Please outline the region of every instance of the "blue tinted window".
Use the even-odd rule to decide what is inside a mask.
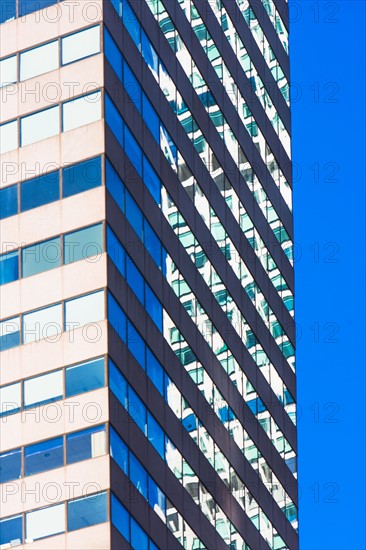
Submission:
[[[152,45],[145,32],[142,29],[142,54],[145,61],[154,74],[157,75],[159,74],[159,60],[157,54],[154,49]]]
[[[141,550],[148,550],[148,544],[149,540],[146,534],[133,518],[131,516],[131,544],[132,548],[135,548]]]
[[[125,139],[125,151],[131,162],[136,170],[141,177],[142,175],[142,151],[138,143],[127,126],[126,125],[124,129],[125,131],[124,135]]]
[[[6,254],[0,255],[0,285],[6,284],[14,281],[18,280],[19,276],[19,270],[18,251],[10,252]]]
[[[127,388],[127,384],[126,380],[119,370],[113,362],[112,360],[109,360],[109,380],[110,390],[113,392],[124,408],[128,408]]]
[[[122,145],[123,143],[123,128],[124,124],[122,118],[114,104],[107,94],[105,94],[105,120],[115,136],[118,142]]]
[[[0,323],[0,352],[14,347],[20,345],[20,321],[19,317],[17,317]]]
[[[161,303],[159,301],[148,285],[147,284],[145,289],[146,295],[146,309],[148,313],[158,328],[162,333],[163,326],[162,328],[163,320],[163,311]]]
[[[21,455],[22,457],[21,449],[14,449],[0,455],[0,484],[8,481],[17,479],[21,477]]]
[[[66,390],[66,397],[68,397],[100,388],[105,385],[104,366],[104,358],[99,358],[94,360],[67,368],[65,372]]]
[[[104,26],[104,48],[105,54],[108,60],[119,79],[122,81],[122,55],[120,51],[115,42],[106,28]]]
[[[58,0],[19,0],[19,17],[20,17],[27,14],[47,7],[57,3]]]
[[[132,482],[141,494],[147,499],[147,473],[145,469],[133,454],[131,452],[130,457],[130,478]],[[136,548],[141,548],[138,546],[133,546]]]
[[[67,435],[66,438],[67,464],[70,464],[100,456],[106,453],[106,438],[105,425],[91,428]]]
[[[24,182],[20,184],[21,204],[21,211],[26,211],[60,199],[59,182],[59,172],[57,171]]]
[[[130,68],[128,64],[124,61],[123,66],[123,81],[124,87],[130,99],[134,104],[141,114],[142,108],[142,94],[141,87],[133,73]]]
[[[142,401],[131,387],[132,386],[128,386],[128,411],[131,417],[136,423],[144,434],[146,435],[147,420],[146,413],[146,408]]]
[[[125,314],[112,295],[109,292],[108,297],[108,319],[114,329],[123,341],[126,342],[127,323]]]
[[[141,30],[140,25],[129,4],[126,0],[122,0],[122,8],[123,22],[132,38],[139,50],[141,50]]]
[[[0,3],[0,24],[13,19],[16,17],[16,0],[2,0]]]
[[[161,183],[155,171],[146,157],[144,157],[143,162],[144,178],[143,176],[144,182],[156,202],[160,207],[161,203]]]
[[[3,219],[13,215],[17,214],[18,210],[17,185],[14,185],[0,190],[0,219]]]
[[[148,347],[146,351],[147,360],[146,358],[147,366],[147,373],[149,377],[161,395],[164,395],[163,384],[164,372],[162,367],[156,358],[152,353]]]
[[[159,268],[161,268],[161,251],[162,247],[161,242],[157,235],[148,222],[145,222],[144,229],[144,241],[145,247]]]
[[[148,425],[148,438],[150,442],[163,459],[164,461],[165,455],[165,442],[164,433],[162,429],[153,416],[149,412],[147,421]]]
[[[159,508],[165,517],[166,507],[166,501],[164,493],[160,489],[152,478],[149,476],[148,490],[149,494],[149,504],[156,512]]]
[[[144,120],[151,132],[157,143],[160,145],[160,122],[155,110],[147,98],[145,94],[143,94],[143,116]]]
[[[97,157],[68,167],[63,169],[62,175],[63,179],[63,197],[65,198],[84,191],[100,186],[102,182],[101,162],[101,158]]]
[[[89,526],[99,524],[107,521],[107,495],[106,492],[82,498],[74,501],[68,502],[68,530],[71,531],[83,528]]]
[[[123,213],[125,210],[125,189],[123,184],[117,173],[107,158],[106,163],[106,183],[108,191],[110,192],[113,198]]]
[[[126,190],[126,216],[129,222],[141,240],[142,240],[143,222],[143,217],[141,211],[134,200]]]
[[[63,466],[64,462],[63,455],[63,437],[58,437],[53,439],[25,447],[24,452],[24,473],[26,476],[49,470]]]
[[[128,458],[129,454],[128,449],[124,442],[121,439],[117,433],[113,428],[110,428],[110,450],[112,458],[114,459],[121,469],[127,476],[129,475],[128,462]]]
[[[145,344],[143,340],[139,334],[130,322],[128,322],[128,347],[131,352],[143,369],[145,370]]]
[[[27,247],[22,250],[22,276],[25,277],[31,276],[61,266],[61,242],[60,237],[57,238],[53,239]]]
[[[135,265],[129,257],[127,257],[126,268],[126,278],[129,285],[140,302],[144,306],[144,280],[138,269],[137,269]]]
[[[112,522],[115,527],[127,541],[130,541],[130,516],[125,508],[116,497],[112,493],[111,498],[111,516]]]
[[[74,262],[94,256],[99,257],[103,251],[103,242],[102,223],[94,226],[90,227],[68,234],[64,236],[64,263],[66,264]]]
[[[126,257],[125,251],[123,247],[114,233],[107,225],[107,251],[112,261],[115,265],[123,277],[125,276],[125,255]]]
[[[21,544],[23,541],[22,516],[21,515],[9,518],[0,521],[0,547],[7,545],[10,545],[10,541],[17,541],[17,544]]]

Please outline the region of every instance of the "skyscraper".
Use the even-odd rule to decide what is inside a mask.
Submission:
[[[1,549],[23,545],[28,548],[226,549],[298,549],[297,520],[296,400],[293,271],[288,34],[288,7],[285,0],[6,0],[1,3],[1,340]]]

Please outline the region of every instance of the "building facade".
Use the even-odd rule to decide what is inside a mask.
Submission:
[[[288,11],[286,0],[6,0],[1,3],[1,128],[1,272],[1,450],[0,459],[1,493],[0,547],[92,549],[298,549],[298,516],[291,141],[289,90]]]

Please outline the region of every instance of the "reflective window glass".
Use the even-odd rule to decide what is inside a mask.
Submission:
[[[107,158],[106,163],[106,183],[108,191],[110,192],[113,198],[123,213],[125,210],[125,191],[124,186],[121,180],[111,164]]]
[[[0,61],[0,88],[9,84],[17,82],[17,56],[12,56],[7,58]]]
[[[27,51],[20,54],[20,80],[25,80],[50,71],[57,69],[59,65],[59,59],[58,42],[57,40],[44,45]]]
[[[123,341],[126,342],[127,330],[127,322],[126,317],[123,311],[113,296],[109,292],[108,297],[108,319],[114,329]]]
[[[161,303],[159,301],[148,285],[147,284],[145,289],[146,295],[146,309],[148,313],[160,331],[162,332],[163,326],[163,311]]]
[[[157,54],[152,45],[145,32],[142,30],[142,54],[145,61],[149,67],[154,76],[156,80],[158,80],[159,66],[159,60]]]
[[[111,498],[111,515],[112,523],[125,539],[128,541],[130,540],[130,517],[126,509],[116,497],[112,493]]]
[[[76,329],[87,324],[99,321],[104,319],[104,292],[100,291],[91,294],[85,295],[75,299],[67,301],[65,304],[65,330]]]
[[[132,482],[141,494],[147,499],[147,473],[145,469],[133,454],[131,452],[130,457],[130,478]]]
[[[65,198],[84,191],[100,186],[102,182],[101,179],[102,174],[101,171],[101,161],[100,156],[71,166],[63,169],[62,175],[63,181],[63,197]]]
[[[116,107],[112,101],[106,93],[105,95],[105,119],[107,123],[117,140],[122,146],[123,142],[123,131],[124,123],[121,116]]]
[[[68,397],[94,390],[105,386],[104,372],[104,357],[66,368],[65,374],[66,392],[66,397]]]
[[[109,359],[109,385],[112,392],[113,392],[124,408],[128,408],[127,388],[127,384],[126,380],[114,363]]]
[[[144,304],[144,280],[142,276],[137,268],[130,258],[128,256],[126,264],[126,276],[127,282],[143,306]]]
[[[160,240],[153,229],[151,228],[150,224],[146,222],[144,225],[144,241],[145,247],[159,268],[161,268],[161,257],[162,245]]]
[[[126,153],[134,167],[140,176],[142,176],[142,152],[141,148],[132,133],[126,125],[124,128],[124,137],[125,141],[124,146]]]
[[[22,453],[20,448],[11,450],[0,455],[0,483],[2,483],[13,480],[21,478],[21,461]]]
[[[18,213],[18,185],[13,185],[0,190],[0,220],[14,215]]]
[[[128,476],[129,475],[128,460],[129,452],[127,447],[114,429],[110,427],[110,452],[112,457],[116,462],[124,473]]]
[[[18,280],[19,276],[19,251],[14,251],[16,252],[11,252],[4,254],[0,256],[0,285],[2,285]]]
[[[0,24],[13,19],[16,17],[16,0],[2,0],[0,3]]]
[[[142,106],[142,94],[141,87],[135,76],[126,62],[123,62],[123,83],[124,87],[128,94],[127,101],[132,101],[141,114]]]
[[[17,121],[14,121],[1,125],[0,126],[0,154],[2,154],[15,149],[18,148],[18,126]]]
[[[144,155],[143,164],[144,182],[156,202],[160,207],[161,203],[161,183],[155,171],[146,157]]]
[[[53,107],[21,118],[21,147],[25,146],[53,136],[59,134],[60,130],[59,110],[59,106],[55,106]]]
[[[145,343],[141,336],[130,322],[128,322],[128,345],[129,349],[143,369],[145,370]]]
[[[100,256],[103,251],[103,242],[102,223],[94,226],[90,227],[68,234],[64,236],[64,263],[67,264],[94,256]]]
[[[26,314],[23,317],[23,342],[24,344],[46,338],[52,339],[52,337],[62,332],[62,304],[57,304],[57,305],[49,307]]]
[[[141,240],[143,233],[143,218],[142,213],[140,209],[130,194],[126,190],[126,215],[129,222]]]
[[[65,532],[65,504],[62,503],[57,505],[26,513],[25,519],[26,527],[26,536],[27,542],[35,541],[43,538]]]
[[[56,238],[27,247],[22,250],[22,276],[25,277],[31,276],[61,266],[61,241],[60,236]]]
[[[19,0],[19,17],[20,17],[29,13],[43,9],[57,3],[57,0]]]
[[[3,415],[15,413],[19,411],[21,406],[21,383],[16,383],[0,388],[0,416]]]
[[[165,440],[164,431],[152,415],[148,411],[147,423],[148,425],[147,430],[148,434],[148,438],[150,442],[163,459],[164,461],[165,455]]]
[[[166,505],[166,499],[164,494],[157,485],[153,479],[149,476],[148,484],[149,504],[158,515],[165,521]]]
[[[142,112],[144,120],[153,136],[159,145],[160,135],[160,122],[155,110],[152,106],[150,102],[147,98],[145,94],[143,94],[143,107]]]
[[[146,408],[143,402],[132,388],[131,386],[128,386],[128,410],[129,414],[139,427],[142,432],[146,435],[147,433],[147,421]]]
[[[112,230],[107,225],[107,248],[108,254],[115,265],[121,274],[125,277],[125,255],[126,257],[125,251],[123,247]]]
[[[122,83],[122,55],[120,51],[115,42],[106,28],[104,26],[104,49],[105,55],[108,61],[111,65],[116,74]]]
[[[57,171],[29,180],[25,181],[20,184],[21,210],[23,212],[60,199],[59,179],[59,172]]]
[[[24,475],[26,476],[60,467],[64,465],[64,460],[63,437],[62,436],[24,447]]]
[[[164,372],[162,367],[156,358],[152,353],[149,348],[147,348],[146,359],[146,367],[147,373],[149,377],[162,396],[164,392],[163,387]]]
[[[0,323],[0,352],[14,347],[20,345],[20,317],[9,319]]]
[[[62,105],[63,111],[63,130],[64,132],[83,126],[101,119],[101,92],[99,91],[65,103]]]
[[[61,399],[63,396],[63,373],[61,369],[41,376],[25,380],[24,383],[24,407],[26,408],[33,407],[40,404],[43,404]]]
[[[81,461],[101,456],[106,453],[106,434],[105,425],[95,427],[67,435],[66,438],[67,464],[70,464]]]
[[[149,546],[149,540],[146,534],[136,521],[131,517],[131,544],[132,548],[135,548],[141,550],[148,550]]]
[[[14,546],[22,544],[23,540],[23,530],[22,515],[17,516],[0,520],[0,547],[3,548]]]
[[[141,28],[139,23],[127,0],[122,0],[122,8],[123,22],[128,31],[136,45],[139,50],[141,49]]]
[[[107,521],[107,495],[105,492],[68,502],[68,530],[71,531],[93,525],[99,524]]]
[[[62,38],[62,65],[99,53],[100,51],[100,28],[99,25]]]

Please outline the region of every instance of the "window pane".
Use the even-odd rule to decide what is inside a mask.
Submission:
[[[149,483],[148,487],[149,493],[149,504],[158,515],[165,521],[166,505],[166,501],[164,493],[160,489],[152,478],[149,475]]]
[[[141,28],[139,23],[136,17],[129,4],[126,0],[122,0],[122,8],[123,22],[136,45],[139,50],[141,50]]]
[[[126,153],[134,167],[140,176],[142,175],[142,152],[141,148],[132,133],[126,125],[124,128],[124,133],[125,145],[124,145]]]
[[[155,171],[146,157],[144,157],[143,168],[144,178],[144,182],[156,202],[160,207],[161,203],[161,184],[159,179]]]
[[[150,102],[147,98],[145,94],[143,94],[143,117],[145,122],[150,130],[156,141],[159,145],[160,135],[160,122],[155,110],[152,106]]]
[[[146,435],[147,433],[147,418],[146,413],[147,413],[145,405],[133,389],[129,385],[128,390],[128,411],[131,417],[136,423],[139,427],[142,432]]]
[[[74,34],[73,34],[62,39],[62,63],[63,65],[86,57],[100,52],[100,29],[99,25]]]
[[[53,136],[59,134],[60,130],[59,111],[59,106],[56,106],[49,109],[21,118],[21,145],[22,147]]]
[[[107,521],[107,493],[99,493],[99,494],[79,499],[68,503],[68,530],[71,531],[93,525],[102,523]]]
[[[115,136],[118,142],[122,145],[123,141],[123,131],[124,123],[120,114],[112,101],[106,93],[105,95],[105,119],[108,125]]]
[[[20,17],[29,13],[39,10],[57,3],[57,0],[19,0],[19,17]]]
[[[123,84],[126,91],[130,99],[134,104],[141,114],[142,102],[141,104],[142,98],[142,92],[141,87],[129,66],[125,61],[123,67]]]
[[[131,544],[132,548],[135,548],[141,550],[148,550],[148,540],[149,540],[146,534],[133,518],[131,516]]]
[[[101,179],[101,161],[100,156],[71,166],[63,169],[63,197],[65,198],[84,191],[100,186],[102,182]]]
[[[110,192],[113,198],[123,213],[125,210],[125,191],[124,186],[116,171],[114,169],[108,159],[106,161],[106,183],[108,191]]]
[[[163,382],[164,372],[162,367],[151,351],[147,347],[147,357],[146,361],[147,365],[147,373],[150,379],[153,383],[161,395],[163,395]]]
[[[64,465],[63,450],[63,436],[24,447],[24,473],[26,476],[35,474],[44,471],[60,467]]]
[[[63,104],[63,131],[65,132],[93,122],[101,119],[101,93],[99,90],[98,92],[84,96],[75,100]]]
[[[63,398],[63,375],[62,370],[58,370],[58,371],[30,379],[24,381],[24,406],[25,408],[54,401]]]
[[[125,276],[125,255],[126,257],[125,251],[123,247],[112,230],[107,225],[107,248],[108,254],[122,276]]]
[[[110,452],[112,457],[116,462],[121,469],[127,476],[129,475],[128,462],[129,452],[127,447],[114,429],[110,427]]]
[[[26,537],[29,542],[53,535],[65,532],[65,504],[58,504],[60,505],[53,506],[32,512],[28,512],[26,515]]]
[[[25,80],[44,73],[57,69],[59,65],[58,46],[58,40],[52,42],[25,52],[20,54],[20,80]]]
[[[0,154],[2,154],[15,149],[18,147],[18,128],[17,121],[14,121],[1,125],[0,126]]]
[[[105,385],[104,372],[104,358],[99,358],[94,360],[67,368],[65,373],[66,381],[66,397],[68,397],[97,389],[102,387]]]
[[[21,406],[21,383],[16,383],[0,388],[0,415],[4,415],[14,413],[19,411]]]
[[[21,477],[21,448],[17,449],[14,449],[0,455],[0,484],[8,481],[17,479]]]
[[[127,322],[126,317],[123,311],[113,296],[108,292],[108,319],[114,329],[123,341],[126,342]]]
[[[101,456],[106,453],[106,433],[105,426],[103,425],[95,428],[86,429],[76,433],[68,434],[66,437],[67,453],[67,464],[71,464],[77,462]]]
[[[71,328],[75,329],[89,323],[97,322],[104,319],[104,291],[93,293],[65,302],[65,330],[69,330]]]
[[[7,58],[0,61],[0,88],[9,84],[17,82],[17,60],[16,56],[12,56]]]
[[[142,276],[137,268],[130,258],[128,256],[126,264],[126,274],[127,282],[138,299],[143,306],[144,304],[144,280]]]
[[[148,438],[150,442],[163,459],[164,461],[165,455],[165,438],[163,430],[153,416],[148,412]]]
[[[106,57],[121,82],[122,82],[122,55],[120,51],[115,42],[106,28],[104,26],[104,49]]]
[[[7,545],[15,546],[20,544],[23,542],[22,521],[22,516],[21,515],[5,519],[0,521],[0,547]]]
[[[11,252],[0,256],[0,285],[6,284],[15,281],[19,279],[19,266],[18,257],[19,251],[14,251],[16,252]]]
[[[67,264],[81,260],[93,256],[100,256],[103,251],[103,243],[102,224],[93,226],[65,235],[64,240],[64,263]]]
[[[18,210],[18,206],[17,185],[13,185],[0,190],[0,219],[3,219],[13,215],[17,214]]]
[[[139,237],[142,240],[143,220],[142,213],[140,209],[130,194],[126,190],[126,215],[129,222]]]
[[[16,0],[2,0],[0,3],[0,24],[13,19],[16,17]]]
[[[4,321],[0,323],[0,352],[14,347],[20,345],[20,318],[18,317]]]
[[[40,273],[61,266],[61,244],[60,237],[27,247],[22,250],[22,276],[26,277]]]
[[[114,363],[109,359],[109,383],[110,389],[115,395],[124,408],[128,409],[127,392],[127,384],[126,380]]]
[[[129,542],[130,538],[130,516],[125,508],[116,497],[112,493],[111,498],[111,509],[112,523],[125,539]]]
[[[26,181],[22,182],[20,186],[21,204],[21,212],[26,211],[60,199],[59,184],[59,172],[57,171]]]
[[[141,494],[147,499],[147,473],[145,469],[137,459],[131,452],[130,455],[130,478],[132,482]],[[138,546],[134,548],[140,548]]]
[[[49,307],[27,314],[23,316],[23,342],[24,344],[42,339],[51,337],[61,332],[62,332],[62,304],[57,304],[57,305]]]
[[[146,309],[148,313],[160,331],[162,332],[163,316],[163,312],[161,303],[159,301],[148,285],[147,284],[145,289],[146,295]]]

